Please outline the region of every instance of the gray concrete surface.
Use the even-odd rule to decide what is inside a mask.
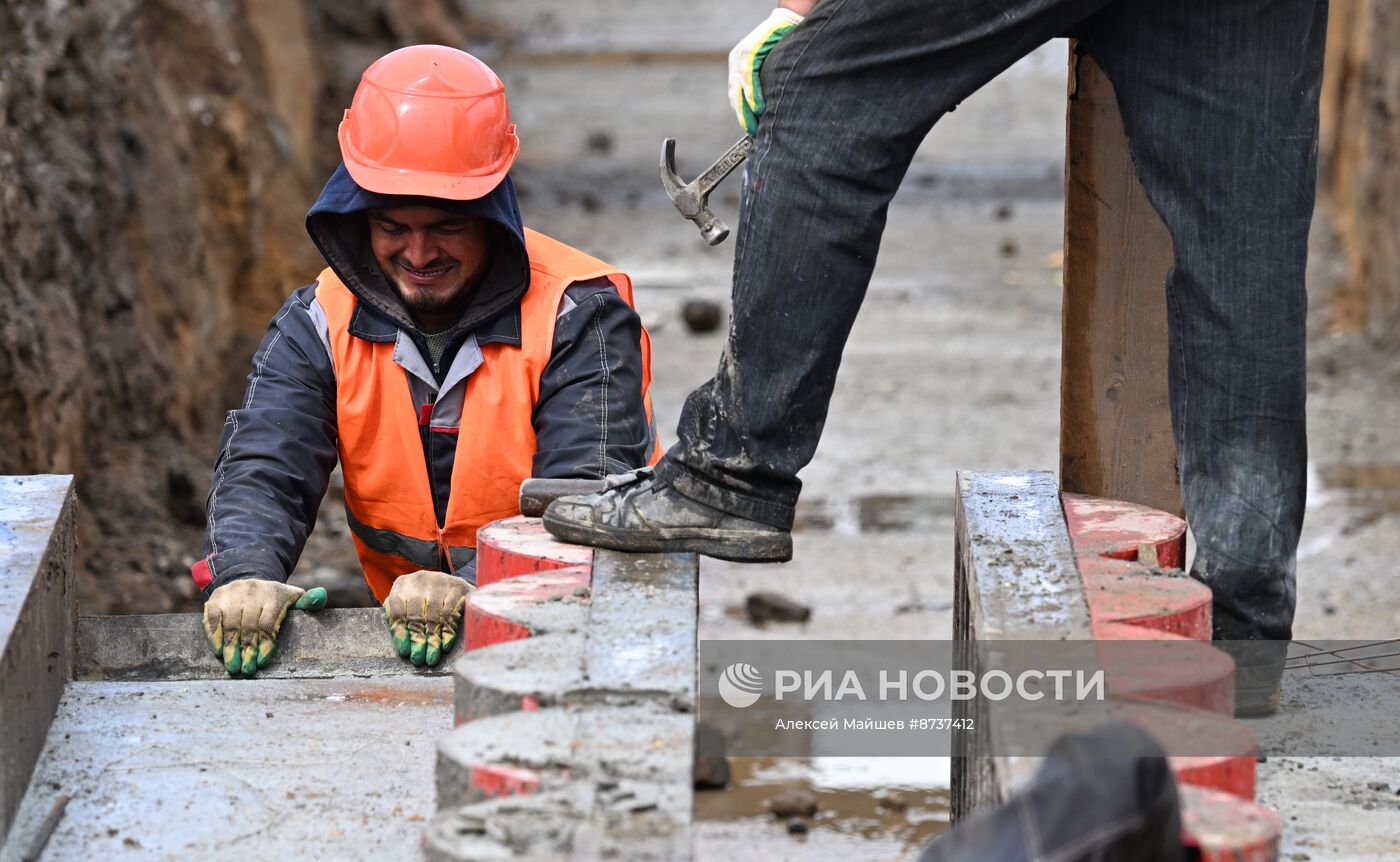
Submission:
[[[76,617],[76,590],[74,571],[76,503],[72,476],[47,475],[22,477],[0,477],[0,843],[5,842],[47,735],[49,726],[74,662],[73,623]]]
[[[59,793],[74,797],[50,842],[45,859],[166,859],[231,855],[243,858],[345,860],[414,858],[428,819],[434,812],[433,778],[434,743],[451,728],[451,685],[448,677],[401,677],[150,682],[74,682],[65,693],[8,844],[0,852],[0,862],[14,862]]]

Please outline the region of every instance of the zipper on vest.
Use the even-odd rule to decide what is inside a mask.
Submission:
[[[440,559],[440,566],[445,572],[450,573],[453,571],[453,565],[447,540],[444,529],[440,527],[437,530],[437,544],[439,549]]]

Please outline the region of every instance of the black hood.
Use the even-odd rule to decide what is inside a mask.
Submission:
[[[417,326],[378,264],[371,250],[366,209],[411,206],[430,206],[456,214],[486,219],[493,224],[487,268],[471,294],[468,306],[452,332],[470,330],[516,306],[529,286],[529,264],[523,236],[523,227],[513,183],[509,176],[485,197],[464,201],[415,196],[375,194],[358,186],[341,163],[330,178],[306,218],[306,229],[330,268],[357,297],[404,328],[415,330]]]

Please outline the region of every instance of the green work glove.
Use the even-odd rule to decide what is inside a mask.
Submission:
[[[204,627],[215,656],[221,660],[230,674],[252,676],[269,663],[282,622],[290,608],[313,611],[323,608],[327,600],[326,590],[319,587],[307,590],[274,581],[255,579],[232,581],[216,589],[206,601],[204,609]]]
[[[758,118],[766,110],[759,75],[763,62],[778,42],[804,20],[803,16],[789,9],[779,7],[773,10],[766,20],[740,41],[729,53],[728,91],[730,103],[747,134],[753,136],[757,134]]]
[[[395,580],[383,605],[386,621],[398,656],[409,659],[416,666],[435,666],[455,642],[462,622],[466,598],[473,588],[465,579],[453,574],[423,570],[401,576]]]

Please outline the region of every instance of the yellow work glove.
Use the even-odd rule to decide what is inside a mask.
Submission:
[[[731,50],[728,60],[728,91],[730,104],[748,135],[757,135],[758,119],[766,109],[758,74],[765,59],[778,42],[804,20],[803,16],[789,9],[780,7],[774,9],[767,19],[747,35]]]
[[[447,573],[422,570],[401,576],[395,580],[383,605],[386,620],[397,654],[418,666],[435,666],[456,640],[461,626],[466,597],[473,588],[463,577]]]
[[[318,587],[309,591],[274,581],[254,579],[232,581],[216,589],[205,602],[203,622],[207,637],[215,655],[221,660],[229,673],[251,676],[268,664],[281,626],[289,609],[318,610],[326,605],[327,591]]]

